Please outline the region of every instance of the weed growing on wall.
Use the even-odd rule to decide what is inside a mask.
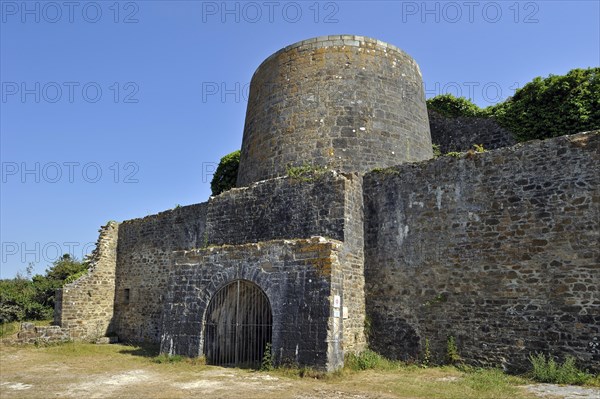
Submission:
[[[271,343],[267,343],[265,347],[262,359],[260,371],[269,371],[273,370],[273,362],[272,347]]]
[[[328,170],[327,168],[306,163],[302,164],[304,165],[298,166],[294,166],[288,165],[286,168],[286,173],[290,178],[301,181],[306,182],[314,181],[317,178],[325,174]]]
[[[462,359],[458,351],[455,338],[454,336],[449,336],[447,340],[446,360],[448,364],[455,365],[457,365],[461,363]]]
[[[423,357],[421,364],[424,367],[429,367],[431,364],[432,360],[432,356],[430,347],[430,343],[428,338],[425,338],[424,350]]]

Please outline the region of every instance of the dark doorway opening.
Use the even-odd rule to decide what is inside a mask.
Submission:
[[[267,345],[271,343],[272,335],[272,313],[270,303],[265,293],[254,283],[244,280],[237,280],[228,284],[215,293],[208,306],[204,326],[204,354],[208,364],[223,366],[256,368],[260,367]]]

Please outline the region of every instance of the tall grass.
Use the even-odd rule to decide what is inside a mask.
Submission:
[[[547,356],[542,353],[530,356],[530,361],[532,365],[532,378],[537,381],[547,383],[567,384],[582,385],[592,380],[592,375],[577,368],[574,357],[568,355],[562,364],[557,363],[552,356]]]
[[[345,356],[345,368],[349,370],[356,371],[375,369],[376,370],[395,370],[403,367],[405,363],[398,361],[390,360],[371,350],[368,349],[358,354],[351,353]]]

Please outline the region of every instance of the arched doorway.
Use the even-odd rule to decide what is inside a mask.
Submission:
[[[271,342],[272,336],[272,313],[270,303],[265,293],[254,283],[244,280],[237,280],[228,284],[215,293],[211,299],[207,309],[204,325],[204,354],[208,364],[224,366],[247,367],[259,367],[261,363],[267,344]]]

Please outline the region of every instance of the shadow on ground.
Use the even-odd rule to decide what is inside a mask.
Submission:
[[[127,345],[131,345],[130,347],[125,349],[119,350],[119,353],[129,355],[147,358],[152,358],[158,356],[160,347],[158,345],[152,344],[134,343],[136,344],[125,344]]]

